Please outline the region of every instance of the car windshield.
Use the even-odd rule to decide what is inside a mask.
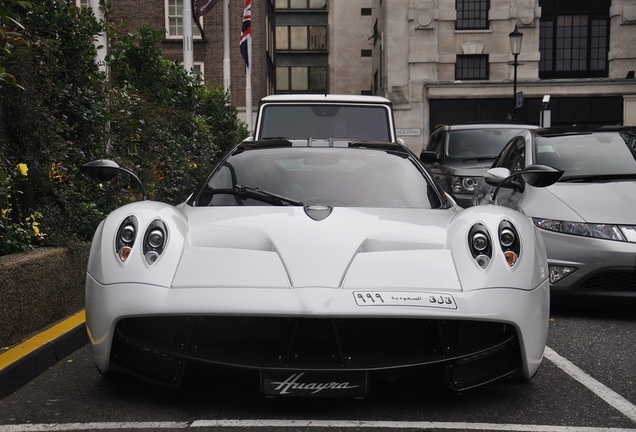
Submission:
[[[261,122],[260,139],[293,138],[305,139],[310,138],[346,138],[360,140],[391,141],[389,130],[389,112],[385,106],[357,106],[327,105],[323,104],[315,105],[301,105],[268,105],[263,108]]]
[[[576,134],[563,134],[556,136],[543,136],[536,138],[535,159],[537,163],[546,164],[565,171],[561,181],[571,181],[575,179],[593,179],[629,177],[636,178],[636,131],[612,132],[599,132]]]
[[[277,147],[247,150],[235,153],[218,166],[195,200],[196,206],[277,205],[319,205],[359,207],[437,208],[441,206],[440,198],[417,166],[404,153],[385,150],[354,148],[315,148]]]
[[[450,159],[466,160],[475,159],[495,159],[509,140],[523,129],[509,128],[477,128],[468,130],[455,130],[451,129],[448,134],[447,155]]]

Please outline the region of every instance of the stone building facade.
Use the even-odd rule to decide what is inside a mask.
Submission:
[[[636,66],[636,44],[628,42],[636,38],[636,2],[632,0],[412,0],[407,1],[374,0],[374,15],[383,36],[382,49],[374,52],[374,68],[383,67],[381,92],[392,100],[396,107],[396,122],[409,146],[417,152],[421,149],[434,126],[440,123],[458,123],[472,121],[505,121],[514,117],[517,121],[540,124],[544,98],[548,94],[551,125],[636,124],[636,81],[633,77]],[[517,109],[513,90],[514,68],[509,35],[516,27],[524,34],[517,69],[517,92],[523,93],[523,105]],[[481,25],[473,25],[466,17],[483,20]],[[461,63],[467,65],[466,71],[460,68]]]

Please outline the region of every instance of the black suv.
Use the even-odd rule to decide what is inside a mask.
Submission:
[[[470,206],[476,184],[511,138],[522,130],[538,128],[534,125],[503,123],[440,125],[432,133],[428,143],[420,155],[420,159],[445,191],[452,196],[459,205],[463,207]]]

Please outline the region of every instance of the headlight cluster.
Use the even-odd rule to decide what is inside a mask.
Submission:
[[[473,177],[451,176],[451,190],[453,194],[460,193],[470,194],[474,192],[480,177]]]
[[[136,239],[137,229],[138,224],[137,219],[133,216],[129,216],[123,221],[118,230],[115,240],[115,246],[116,254],[122,262],[126,262],[128,258]]]
[[[143,252],[145,260],[149,264],[155,263],[164,250],[167,242],[167,227],[163,221],[156,219],[147,226],[143,239]],[[121,224],[117,232],[115,240],[115,250],[118,257],[122,262],[126,262],[128,259],[137,238],[138,230],[138,222],[136,216],[128,216]]]
[[[636,226],[628,226],[608,224],[589,223],[573,222],[547,219],[537,218],[533,218],[534,224],[538,227],[547,230],[572,235],[619,241],[636,243]]]
[[[474,259],[481,268],[486,268],[489,264],[493,256],[493,245],[489,231],[483,224],[477,223],[470,229],[468,237],[469,248]],[[504,220],[499,224],[497,236],[499,247],[503,254],[509,267],[513,267],[519,258],[521,246],[518,234],[511,222]]]

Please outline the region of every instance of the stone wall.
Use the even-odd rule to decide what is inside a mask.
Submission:
[[[43,329],[81,310],[84,306],[84,288],[86,269],[90,244],[84,244],[66,248],[40,248],[25,253],[9,255],[0,257],[0,350],[21,342]]]

